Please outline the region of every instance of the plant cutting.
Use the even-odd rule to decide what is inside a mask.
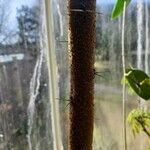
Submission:
[[[122,52],[123,74],[124,80],[125,78],[123,85],[123,114],[124,112],[123,118],[125,121],[126,115],[126,110],[125,91],[125,84],[127,84],[129,88],[141,98],[146,101],[148,101],[150,98],[150,77],[143,71],[139,69],[133,68],[126,69],[125,65],[124,44],[124,35],[125,17],[125,12],[126,8],[129,4],[132,1],[130,0],[117,0],[116,4],[114,6],[112,13],[112,19],[115,19],[123,13],[122,38]],[[144,132],[150,139],[150,112],[142,110],[143,109],[138,108],[137,109],[133,109],[129,114],[127,118],[128,123],[131,125],[134,136],[136,136],[134,135],[141,132],[139,131],[144,131]],[[124,121],[124,149],[125,150],[127,150],[126,135],[126,125]]]

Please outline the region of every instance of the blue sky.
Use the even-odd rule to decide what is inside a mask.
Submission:
[[[10,7],[11,11],[11,16],[13,17],[17,16],[16,15],[16,9],[21,7],[22,5],[26,5],[31,6],[35,4],[36,0],[10,0],[11,6],[10,4],[11,8]],[[12,15],[13,15],[14,16],[12,16]]]

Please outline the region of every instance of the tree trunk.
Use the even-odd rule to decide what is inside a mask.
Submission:
[[[69,49],[71,65],[70,67],[71,71],[71,77],[70,108],[70,124],[69,147],[70,150],[92,150],[93,132],[94,105],[93,100],[94,102],[94,69],[95,47],[95,4],[95,0],[68,0],[69,18]]]

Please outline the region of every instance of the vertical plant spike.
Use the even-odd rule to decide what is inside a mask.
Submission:
[[[126,8],[128,5],[131,1],[132,0],[117,0],[116,4],[115,4],[113,9],[111,18],[114,19],[115,19],[120,15],[121,15],[122,12],[123,14],[124,4],[126,1]]]
[[[70,123],[69,146],[69,150],[92,150],[93,133],[94,103],[94,76],[95,42],[95,23],[96,17],[95,13],[96,1],[94,0],[68,0],[69,22],[69,42],[70,62],[71,78],[70,85],[71,83],[70,100]]]
[[[49,93],[48,91],[49,97],[51,108],[51,120],[52,130],[53,142],[53,146],[54,150],[63,150],[62,142],[61,138],[60,125],[59,120],[59,116],[58,101],[55,100],[55,99],[57,96],[57,87],[56,82],[57,84],[56,75],[56,64],[54,51],[55,49],[55,44],[53,34],[54,31],[52,9],[52,0],[46,0],[44,1],[45,13],[45,19],[46,27],[47,39],[46,39],[47,44],[46,46],[47,52],[46,59],[47,57],[48,72],[49,78],[48,76],[49,86],[49,91],[50,89]]]

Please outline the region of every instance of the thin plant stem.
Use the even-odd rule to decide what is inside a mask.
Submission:
[[[51,107],[51,119],[52,127],[53,145],[53,149],[56,150],[63,150],[63,147],[61,138],[59,114],[59,106],[58,101],[55,101],[55,97],[56,98],[58,94],[57,92],[58,92],[57,88],[58,88],[56,75],[57,71],[56,64],[55,51],[54,53],[55,48],[55,44],[54,37],[53,33],[54,33],[53,15],[52,4],[52,0],[45,0],[44,3],[45,14],[46,32],[46,42],[47,62],[48,69],[49,83],[49,96]]]
[[[123,91],[122,100],[123,104],[122,102],[123,112],[123,136],[124,148],[122,149],[127,150],[127,142],[126,127],[126,96],[125,92],[126,94],[126,89],[125,82],[124,81],[123,86],[122,93]],[[125,61],[125,43],[124,45],[125,39],[125,33],[124,35],[125,27],[125,18],[126,4],[126,0],[124,3],[123,17],[122,22],[122,63],[123,73],[123,77],[125,74],[125,70],[126,66]]]

